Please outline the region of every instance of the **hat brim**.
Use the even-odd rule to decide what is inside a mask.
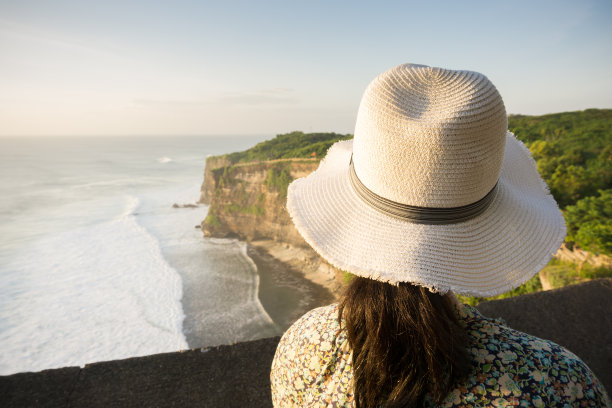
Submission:
[[[352,188],[349,177],[349,166],[353,140],[338,142],[332,146],[316,171],[304,178],[297,179],[289,186],[287,208],[297,229],[308,243],[330,264],[356,275],[391,283],[411,282],[441,293],[449,291],[485,297],[498,295],[521,285],[546,265],[563,242],[566,232],[565,222],[557,204],[537,171],[535,162],[525,145],[508,132],[504,160],[498,184],[498,191],[493,201],[483,213],[468,221],[446,225],[427,225],[408,222],[386,215],[364,203]]]

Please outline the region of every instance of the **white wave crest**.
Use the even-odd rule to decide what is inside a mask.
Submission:
[[[164,260],[159,242],[144,228],[138,224],[133,214],[141,203],[136,197],[129,196],[122,216],[108,221],[43,238],[27,252],[18,255],[3,270],[4,277],[1,289],[4,302],[0,304],[0,343],[4,351],[0,357],[0,375],[96,362],[184,349],[188,346],[182,330],[184,315],[181,303],[182,293],[181,276]]]

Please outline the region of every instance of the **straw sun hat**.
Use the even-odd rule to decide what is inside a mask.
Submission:
[[[404,64],[385,72],[371,82],[361,100],[353,140],[338,142],[332,146],[317,170],[305,178],[297,179],[289,186],[287,208],[298,230],[309,244],[326,260],[337,267],[357,275],[391,283],[411,282],[441,293],[450,291],[477,296],[494,296],[519,286],[545,266],[565,238],[565,224],[562,214],[539,174],[527,148],[507,130],[507,118],[503,101],[493,84],[483,74],[410,64]]]

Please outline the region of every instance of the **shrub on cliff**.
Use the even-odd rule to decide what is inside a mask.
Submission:
[[[268,171],[266,180],[265,185],[270,189],[274,190],[278,192],[280,197],[286,197],[289,184],[294,180],[290,174],[290,168],[287,166],[277,165]]]
[[[600,190],[598,196],[589,197],[579,200],[576,204],[566,207],[564,214],[568,229],[566,241],[570,243],[574,243],[587,250],[597,253],[612,254],[612,189]]]
[[[558,113],[539,116],[509,115],[507,127],[521,140],[526,143],[537,163],[538,169],[562,209],[586,197],[596,195],[599,190],[612,188],[612,109],[589,109],[584,111]]]
[[[570,248],[575,244],[590,251],[608,254],[612,253],[612,109],[589,109],[584,111],[560,113],[538,116],[511,115],[508,119],[508,127],[521,140],[526,143],[537,163],[538,169],[564,213],[568,229],[566,243]]]
[[[542,286],[538,274],[537,274],[522,285],[512,290],[497,296],[488,298],[468,296],[466,295],[455,294],[460,302],[474,306],[481,302],[491,300],[507,298],[524,294],[536,292],[542,290]]]
[[[287,158],[308,158],[313,157],[322,158],[332,144],[339,140],[344,140],[352,138],[352,135],[347,134],[345,135],[333,133],[305,133],[297,131],[291,133],[278,135],[273,139],[262,142],[247,150],[240,152],[231,153],[226,156],[232,163],[256,161],[263,161]]]

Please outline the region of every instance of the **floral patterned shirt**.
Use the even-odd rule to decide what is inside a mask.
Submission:
[[[462,304],[458,309],[461,324],[465,327],[470,339],[469,352],[472,358],[472,370],[464,384],[453,390],[439,406],[444,407],[611,407],[610,402],[602,385],[588,367],[575,355],[557,344],[508,328],[502,321],[484,317],[476,309]],[[271,375],[272,398],[275,407],[353,407],[352,376],[352,355],[344,329],[338,333],[338,308],[336,304],[311,310],[296,322],[283,336],[279,344],[272,364]],[[426,398],[428,407],[436,406],[431,400]]]

